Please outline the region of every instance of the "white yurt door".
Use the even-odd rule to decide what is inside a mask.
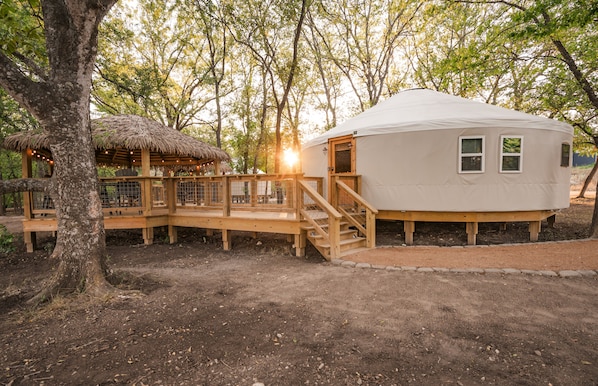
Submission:
[[[334,175],[354,175],[356,170],[355,165],[355,159],[356,149],[354,137],[352,135],[329,139],[328,144],[328,165],[329,197],[331,197],[331,183],[334,179],[331,177]]]

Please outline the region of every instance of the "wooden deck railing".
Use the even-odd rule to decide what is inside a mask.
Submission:
[[[221,209],[227,212],[231,210],[297,212],[297,183],[299,179],[309,182],[317,192],[322,193],[322,178],[304,177],[300,174],[284,175],[257,175],[191,176],[187,177],[141,177],[137,176],[115,177],[101,177],[99,185],[102,204],[106,215],[147,214],[156,209],[167,209],[172,212],[186,210]],[[50,197],[42,192],[29,192],[31,196],[31,207],[27,218],[55,216],[54,205]]]
[[[335,182],[335,195],[337,202],[335,207],[351,225],[355,227],[362,236],[366,237],[366,244],[367,248],[374,248],[376,244],[375,237],[376,233],[375,226],[375,219],[378,211],[345,183],[337,179]]]
[[[313,227],[313,231],[322,237],[324,241],[330,245],[330,258],[335,259],[340,257],[340,223],[342,215],[319,194],[314,188],[304,181],[298,181],[300,193],[298,206],[300,210],[301,219],[305,220]]]
[[[303,226],[306,221],[310,226],[308,236],[318,236],[319,246],[326,246],[329,257],[333,259],[341,257],[341,224],[348,224],[367,238],[369,247],[375,247],[375,209],[361,198],[348,184],[337,179],[334,185],[334,202],[330,203],[323,198],[323,179],[318,177],[305,177],[301,174],[286,175],[233,175],[211,176],[159,177],[126,176],[99,178],[99,192],[103,207],[107,229],[141,228],[145,243],[152,243],[154,227],[168,225],[171,242],[176,239],[176,226],[196,226],[210,228],[213,224],[222,231],[225,249],[230,247],[229,231],[257,229],[262,231],[292,234],[296,237],[296,249],[304,251],[306,231]],[[55,210],[51,199],[42,193],[28,192],[30,205],[25,209],[27,249],[33,250],[34,231],[56,230]],[[348,182],[354,187],[359,181]],[[245,212],[255,212],[254,216]]]

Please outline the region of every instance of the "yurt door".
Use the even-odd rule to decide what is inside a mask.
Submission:
[[[332,187],[331,183],[333,180],[332,175],[354,175],[356,170],[355,165],[355,141],[353,136],[344,136],[346,137],[341,137],[329,139],[328,148],[329,148],[328,173],[329,188],[328,197],[332,197],[331,191]],[[343,179],[343,181],[353,188],[351,181]]]

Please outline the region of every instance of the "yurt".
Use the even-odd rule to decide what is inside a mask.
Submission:
[[[329,181],[332,174],[353,174],[361,176],[361,195],[379,211],[378,218],[414,221],[455,221],[475,224],[474,236],[477,228],[477,222],[493,221],[525,221],[536,222],[550,216],[556,211],[569,206],[570,167],[573,136],[573,128],[566,123],[503,108],[426,89],[411,89],[399,93],[303,145],[302,154],[302,169],[306,176],[320,176]]]

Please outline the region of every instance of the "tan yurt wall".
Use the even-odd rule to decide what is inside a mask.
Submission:
[[[526,130],[519,132],[509,129],[490,129],[434,130],[359,137],[356,146],[357,155],[356,172],[363,178],[362,195],[377,208],[385,210],[434,211],[511,211],[540,210],[566,208],[569,204],[569,189],[570,167],[560,167],[561,155],[561,146],[563,142],[571,143],[571,136],[560,132],[540,130]],[[484,172],[459,173],[459,140],[460,136],[484,136]],[[501,135],[523,137],[520,172],[500,172],[501,148]]]

